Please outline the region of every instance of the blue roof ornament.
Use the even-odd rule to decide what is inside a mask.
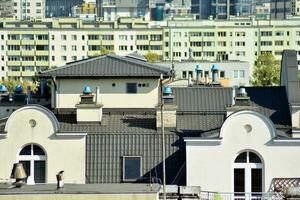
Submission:
[[[213,64],[211,69],[212,71],[216,71],[220,70],[219,66],[215,64]]]
[[[4,93],[8,92],[8,91],[5,85],[0,85],[0,93]]]
[[[172,94],[172,90],[169,86],[165,86],[167,87],[164,87],[163,94],[166,95],[171,95]]]
[[[201,71],[202,70],[202,66],[199,64],[197,64],[195,70],[197,72]]]
[[[89,86],[85,86],[83,90],[83,94],[87,94],[85,95],[90,94],[92,93],[92,92],[91,88]]]
[[[15,88],[15,93],[22,93],[23,91],[23,89],[21,85],[17,85]]]

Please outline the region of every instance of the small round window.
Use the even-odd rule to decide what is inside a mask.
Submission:
[[[29,119],[29,124],[32,128],[36,126],[36,121],[32,119],[30,121]]]

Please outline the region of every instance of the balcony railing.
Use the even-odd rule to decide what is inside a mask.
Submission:
[[[224,193],[212,192],[202,191],[200,197],[201,200],[282,200],[284,199],[281,193]]]

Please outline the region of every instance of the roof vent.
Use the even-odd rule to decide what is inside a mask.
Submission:
[[[241,87],[240,89],[239,87],[239,90],[235,98],[235,105],[238,106],[250,106],[250,98],[248,96],[245,88]]]
[[[2,93],[7,93],[8,91],[5,85],[0,85],[0,93],[1,93],[4,94]]]
[[[219,66],[215,64],[214,64],[211,69],[212,73],[212,85],[220,85],[220,84],[218,80],[219,72]]]
[[[90,95],[92,92],[91,88],[89,86],[85,86],[83,90],[83,94],[86,95]]]
[[[241,87],[240,89],[239,87],[239,91],[237,95],[240,97],[247,97],[247,93],[245,88]]]
[[[15,88],[15,93],[20,94],[23,92],[23,89],[21,85],[17,85]]]
[[[172,94],[172,90],[169,86],[166,86],[165,88],[164,86],[163,95],[171,95]]]
[[[200,82],[200,78],[202,77],[203,71],[202,66],[199,64],[197,64],[195,68],[196,76],[196,84],[198,85]]]

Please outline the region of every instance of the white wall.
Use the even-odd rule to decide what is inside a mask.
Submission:
[[[263,160],[264,165],[263,174],[263,191],[268,191],[271,185],[272,178],[285,178],[300,177],[299,165],[300,165],[300,143],[274,143],[272,139],[274,136],[272,124],[267,118],[253,111],[241,111],[231,115],[225,122],[221,129],[221,138],[223,138],[221,144],[191,141],[186,143],[187,185],[194,185],[201,186],[201,189],[206,191],[229,192],[233,192],[233,163],[235,158],[241,151],[248,150],[256,152]],[[252,126],[252,131],[249,133],[246,132],[244,127],[247,123]]]
[[[29,144],[33,143],[39,145],[44,149],[47,156],[46,165],[46,183],[56,183],[56,174],[60,171],[65,170],[64,183],[85,183],[85,136],[68,137],[66,136],[62,137],[56,136],[57,126],[57,120],[55,123],[55,116],[45,109],[40,106],[27,106],[15,111],[9,118],[6,124],[7,137],[0,137],[0,158],[1,162],[0,179],[8,180],[14,163],[18,162],[18,155],[22,148]],[[32,128],[28,122],[32,119],[36,121],[36,126]]]
[[[56,97],[56,101],[57,103],[56,108],[75,108],[75,105],[79,103],[80,99],[84,86],[90,86],[94,94],[96,86],[100,86],[100,102],[104,104],[104,108],[153,108],[157,105],[158,101],[158,79],[135,79],[132,78],[128,79],[58,79],[58,93]],[[149,87],[137,87],[137,94],[126,94],[126,83],[149,83]],[[115,82],[115,87],[111,86]]]

